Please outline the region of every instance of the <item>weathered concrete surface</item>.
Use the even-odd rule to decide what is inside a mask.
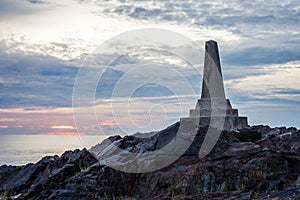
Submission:
[[[182,130],[186,130],[186,132],[193,130],[195,130],[194,126],[205,126],[209,125],[213,128],[219,130],[228,130],[241,129],[248,126],[247,119],[247,117],[226,116],[225,116],[211,116],[207,117],[200,117],[195,117],[181,118],[180,120],[182,128]]]
[[[204,68],[204,72],[202,88],[202,93],[201,97],[202,99],[207,98],[225,98],[225,93],[222,75],[220,60],[219,55],[217,42],[211,40],[206,42],[205,47],[205,55]]]
[[[201,97],[198,101],[195,109],[190,110],[190,118],[181,118],[181,125],[185,127],[185,129],[191,126],[191,132],[195,126],[190,123],[198,124],[200,126],[206,125],[210,125],[214,128],[221,130],[225,130],[240,129],[248,126],[247,117],[239,117],[237,109],[233,109],[229,99],[226,99],[223,80],[220,60],[217,42],[211,40],[206,42],[205,47],[205,51],[204,72]]]

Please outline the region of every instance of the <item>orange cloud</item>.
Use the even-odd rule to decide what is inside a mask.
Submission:
[[[16,125],[12,127],[16,128],[23,128],[23,126],[21,125]]]
[[[99,125],[102,126],[106,126],[115,127],[119,126],[118,125],[117,121],[116,123],[114,119],[105,119],[107,120],[99,121]]]
[[[9,128],[9,126],[0,126],[0,128],[4,129]]]

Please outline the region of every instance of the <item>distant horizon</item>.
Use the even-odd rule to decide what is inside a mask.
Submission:
[[[22,135],[37,136],[58,136],[77,137],[92,136],[96,137],[100,136],[104,136],[108,138],[109,137],[119,135],[123,137],[124,136],[129,135],[133,135],[141,132],[133,132],[130,134],[123,134],[123,135],[119,133],[113,134],[92,134],[82,134],[74,133],[70,134],[58,133],[59,134],[51,133],[43,133],[39,134],[35,133],[0,133],[0,135],[17,135],[24,136]],[[288,129],[289,128],[293,128],[300,129],[299,127],[295,126],[284,126],[286,125],[278,126],[271,126],[267,124],[249,124],[250,127],[259,126],[268,126],[271,128],[282,128],[284,127]],[[157,132],[161,130],[154,130],[152,131],[148,131],[151,132]],[[172,124],[169,125],[165,127],[166,128]]]

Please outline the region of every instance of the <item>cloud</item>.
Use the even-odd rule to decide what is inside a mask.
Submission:
[[[128,84],[134,84],[148,79],[150,73],[156,80],[165,81],[162,83],[179,88],[184,86],[184,84],[178,84],[178,77],[183,75],[190,84],[196,93],[200,92],[199,76],[191,66],[182,66],[181,62],[186,62],[174,54],[169,55],[158,50],[154,52],[141,49],[134,49],[133,54],[126,54],[122,55],[118,51],[100,55],[96,54],[90,54],[82,64],[85,55],[83,51],[82,55],[69,60],[63,60],[53,56],[66,50],[71,43],[53,43],[37,46],[31,45],[24,49],[22,41],[8,40],[0,40],[0,63],[2,63],[0,70],[0,83],[1,103],[0,108],[14,108],[23,107],[31,109],[31,107],[68,107],[72,106],[72,95],[75,78],[80,67],[89,68],[98,72],[104,69],[109,62],[110,65],[103,74],[97,87],[96,94],[96,98],[111,98],[116,85],[121,77],[130,75],[125,85]],[[162,86],[149,87],[142,85],[135,89],[140,89],[135,95],[146,97],[157,96],[165,96],[170,94],[163,85]],[[55,53],[51,52],[45,55],[42,53],[57,47],[59,50]],[[180,46],[186,54],[190,54],[191,50],[186,47]],[[138,71],[128,74],[133,69],[138,69]],[[85,78],[86,83],[90,81],[90,77]],[[35,49],[39,49],[39,51],[32,51]],[[28,52],[26,49],[32,49]]]
[[[39,6],[36,5],[39,4],[43,4],[47,2],[40,0],[1,0],[0,3],[0,14],[1,20],[8,19],[11,17],[15,17],[17,16],[30,14],[38,12],[45,9],[45,8],[43,5]]]
[[[48,1],[42,0],[26,0],[29,2],[35,4],[41,4],[50,3]]]
[[[29,55],[21,52],[16,53],[2,53],[0,56],[0,61],[1,65],[0,70],[0,85],[1,103],[0,107],[3,108],[30,107],[40,106],[53,107],[67,107],[71,106],[71,101],[73,85],[78,68],[73,66],[68,63],[53,57],[34,54]]]
[[[124,18],[146,24],[161,24],[168,23],[193,31],[195,38],[201,39],[207,34],[208,38],[218,40],[222,43],[223,49],[232,53],[228,61],[231,64],[241,63],[243,65],[251,65],[255,62],[259,64],[274,63],[281,63],[300,59],[297,52],[299,52],[300,28],[297,24],[299,24],[300,6],[300,2],[296,0],[290,0],[282,2],[278,1],[272,1],[268,3],[261,1],[245,1],[239,0],[225,1],[221,0],[213,1],[161,1],[146,1],[138,0],[108,1],[98,0],[93,2],[98,5],[99,15],[105,15],[120,18]]]
[[[288,106],[289,105],[296,105],[300,103],[300,84],[299,80],[300,72],[300,62],[298,61],[296,62],[290,62],[282,64],[263,65],[256,69],[256,73],[248,73],[246,68],[244,72],[244,76],[232,78],[225,81],[225,84],[230,97],[233,97],[236,102],[242,102],[246,103],[257,102],[266,102],[280,104]]]
[[[0,120],[0,134],[45,134],[53,132],[54,130],[58,132],[63,132],[63,130],[70,132],[76,133],[75,125],[73,120],[72,109],[70,108],[49,108],[35,107],[35,109],[27,110],[29,109],[0,109],[0,118],[5,120]]]
[[[292,45],[288,45],[288,47],[281,47],[283,48],[277,47],[268,47],[264,46],[267,44],[263,44],[260,46],[258,45],[254,47],[245,48],[233,51],[231,50],[227,51],[225,50],[227,49],[223,48],[225,52],[221,55],[224,65],[234,66],[248,66],[261,65],[270,64],[283,63],[300,60],[300,56],[298,52],[300,51],[300,47],[299,44]]]
[[[274,23],[280,24],[284,23],[291,24],[299,21],[299,2],[296,0],[291,0],[282,2],[274,1],[268,3],[261,1],[246,2],[241,0],[225,1],[221,0],[213,1],[165,1],[161,0],[157,1],[147,2],[140,0],[108,1],[99,0],[94,2],[101,10],[101,7],[106,14],[116,14],[130,17],[138,20],[159,21],[169,21],[179,24],[200,25],[205,25],[227,27],[236,27],[244,24],[256,26],[260,24],[265,24],[269,26],[268,24],[274,25]]]
[[[76,38],[65,38],[60,41],[36,42],[32,42],[29,38],[25,36],[12,33],[3,34],[2,35],[0,31],[0,53],[5,54],[9,53],[16,54],[37,55],[55,57],[59,59],[65,60],[80,59],[80,57],[85,56],[93,49],[97,46],[88,42],[82,39]]]

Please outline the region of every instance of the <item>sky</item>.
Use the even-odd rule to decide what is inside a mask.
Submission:
[[[204,42],[212,39],[218,42],[227,97],[231,100],[233,107],[238,108],[240,115],[247,116],[250,125],[266,124],[272,126],[292,126],[300,128],[300,25],[300,2],[296,0],[267,0],[246,1],[238,0],[195,1],[189,0],[162,1],[128,0],[67,0],[63,1],[45,0],[0,0],[0,134],[50,134],[61,135],[88,134],[128,134],[161,129],[188,115],[189,109],[193,109],[200,94],[202,68],[198,62],[196,71],[178,56],[161,50],[163,42],[159,41],[154,50],[147,50],[139,48],[130,48],[123,44],[126,37],[119,37],[131,31],[142,29],[164,29],[181,35],[192,40],[199,50],[184,45],[178,46],[181,40],[167,49],[173,52],[180,49],[182,53],[193,58],[203,59]],[[74,107],[72,103],[74,86],[81,69],[87,69],[99,71],[103,74],[95,90],[95,102],[91,105],[87,103],[76,108],[83,119],[94,111],[97,120],[92,127],[78,130],[78,125],[74,121]],[[134,84],[150,77],[155,77],[164,81],[159,84],[153,82],[136,86],[134,92],[129,95],[124,92]],[[183,87],[179,79],[183,75],[191,86],[192,90]],[[108,44],[101,54],[94,54],[96,48],[103,48],[103,44]],[[126,81],[116,89],[119,80]],[[134,69],[142,69],[130,74]],[[131,77],[130,81],[121,77]],[[179,89],[173,91],[168,86]],[[104,64],[111,62],[109,68]],[[112,38],[121,39],[113,42]],[[88,77],[82,82],[89,81]],[[169,70],[176,69],[176,73]]]

